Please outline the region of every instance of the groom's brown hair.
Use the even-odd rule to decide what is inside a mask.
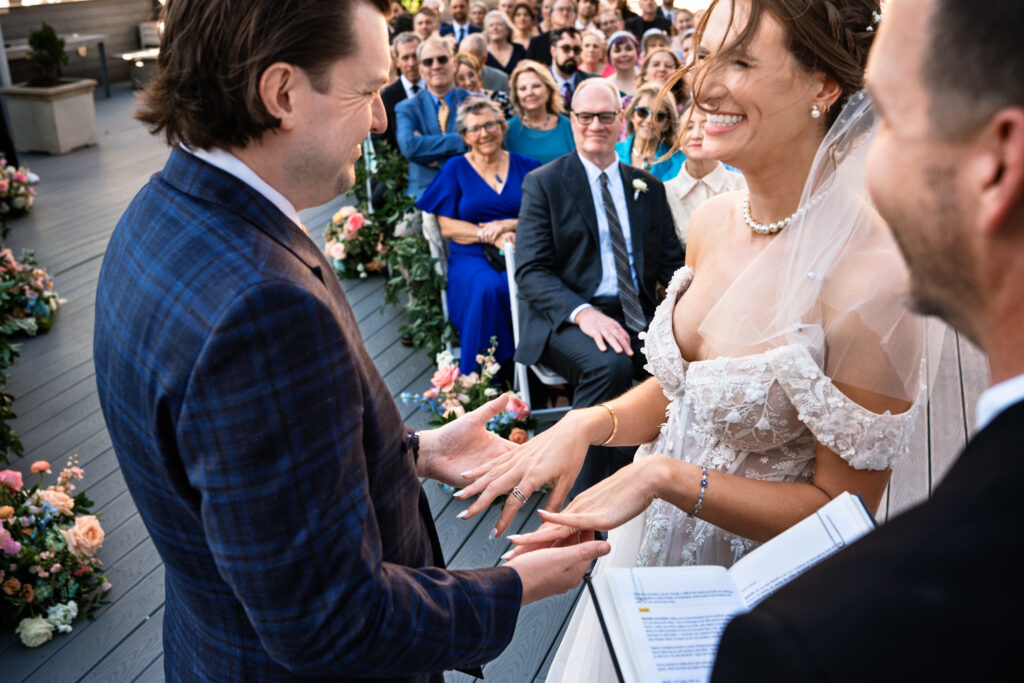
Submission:
[[[141,98],[143,104],[136,115],[154,134],[163,133],[170,145],[182,142],[194,148],[244,147],[281,123],[267,112],[259,95],[259,81],[264,71],[275,62],[286,62],[304,70],[317,92],[326,92],[329,87],[328,67],[355,52],[359,37],[352,32],[353,12],[362,1],[387,14],[390,0],[168,0],[161,15],[164,26],[156,74]]]

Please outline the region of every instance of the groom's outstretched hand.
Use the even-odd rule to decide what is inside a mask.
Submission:
[[[592,532],[585,532],[580,542],[558,547],[552,547],[535,551],[509,561],[506,566],[514,569],[519,575],[523,585],[522,606],[549,596],[561,594],[578,586],[593,560],[610,552],[610,545],[604,541],[594,541]]]
[[[434,479],[453,486],[462,487],[471,482],[463,473],[489,463],[494,459],[513,449],[516,445],[487,430],[486,425],[490,419],[504,410],[508,400],[508,394],[503,394],[471,412],[439,428],[420,432],[420,453],[417,466],[419,476]]]

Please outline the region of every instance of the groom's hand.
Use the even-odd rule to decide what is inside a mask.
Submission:
[[[505,409],[509,394],[503,394],[471,412],[437,429],[420,432],[420,454],[417,465],[419,476],[433,479],[457,487],[463,487],[472,482],[462,474],[483,465],[515,448],[514,444],[486,430],[487,421]]]
[[[575,322],[582,332],[593,339],[597,347],[601,352],[605,352],[608,345],[618,354],[624,353],[628,356],[632,356],[633,352],[629,334],[617,321],[592,306],[585,307],[577,314]]]
[[[523,587],[522,606],[540,599],[564,593],[578,586],[593,560],[610,552],[610,545],[604,541],[587,540],[581,543],[538,550],[513,559],[505,565],[512,568],[519,574]],[[593,532],[586,532],[589,539],[593,539]]]

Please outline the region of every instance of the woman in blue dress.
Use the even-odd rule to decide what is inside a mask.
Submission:
[[[510,76],[509,91],[511,102],[518,115],[509,121],[505,141],[508,151],[530,157],[541,164],[545,164],[575,149],[575,144],[569,119],[564,113],[564,100],[548,67],[531,60],[522,60]]]
[[[678,175],[686,159],[685,155],[680,149],[668,156],[678,134],[678,118],[675,99],[671,93],[667,93],[659,100],[660,84],[651,82],[640,86],[626,111],[626,119],[628,138],[615,146],[621,162],[647,171],[663,182],[671,179]]]
[[[467,374],[476,370],[476,356],[489,347],[492,335],[498,339],[495,361],[506,365],[515,352],[512,330],[509,292],[506,274],[495,269],[485,257],[484,244],[500,248],[514,238],[522,196],[521,185],[526,174],[539,166],[535,160],[505,151],[503,145],[506,122],[498,106],[492,101],[479,97],[468,97],[458,108],[456,127],[469,149],[468,153],[450,159],[415,204],[419,209],[437,215],[442,234],[450,240],[447,294],[450,319],[459,332],[461,349],[460,372]]]

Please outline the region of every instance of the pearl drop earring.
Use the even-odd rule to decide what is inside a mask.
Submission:
[[[811,109],[810,113],[812,118],[817,119],[821,116],[821,110],[818,104],[814,104]]]

